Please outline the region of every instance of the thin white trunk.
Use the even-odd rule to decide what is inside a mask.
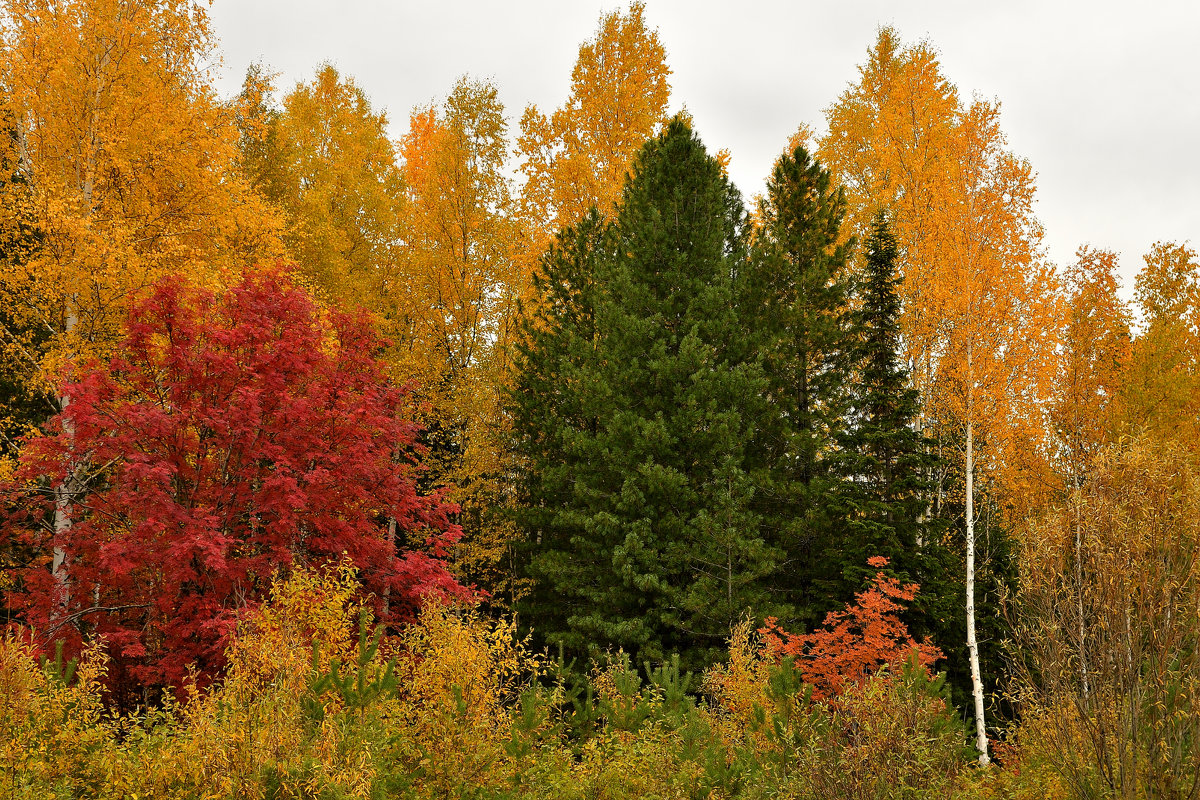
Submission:
[[[54,490],[55,504],[53,527],[52,575],[55,582],[56,595],[52,622],[67,614],[70,602],[69,563],[64,545],[72,526],[73,504],[77,491],[77,466],[72,457],[65,478]],[[73,450],[74,438],[74,427],[70,419],[63,419],[63,430]],[[73,309],[69,309],[65,323],[68,336],[78,321]],[[64,395],[59,398],[60,411],[65,413],[70,403],[70,396]]]
[[[984,698],[975,621],[975,525],[973,495],[973,476],[974,466],[972,410],[970,405],[972,353],[968,342],[967,356],[968,396],[966,436],[965,480],[966,484],[966,612],[967,640],[976,722],[976,745],[979,752],[979,763],[985,766],[990,763],[985,721]]]
[[[54,536],[52,570],[57,592],[57,613],[66,615],[70,602],[70,566],[64,545],[73,524],[73,504],[81,488],[79,484],[78,463],[72,458],[68,464],[65,480],[55,489]],[[84,217],[91,217],[93,210],[93,199],[97,169],[97,155],[100,145],[98,130],[100,119],[100,109],[106,87],[106,73],[110,63],[111,51],[107,50],[99,56],[88,131],[86,157],[82,165],[82,172],[77,173]],[[63,332],[68,339],[78,324],[78,296],[73,294],[68,296]],[[63,419],[63,429],[71,451],[74,447],[74,427],[70,420]],[[65,412],[70,404],[70,396],[64,395],[59,398],[60,412]]]
[[[395,557],[395,542],[397,526],[396,518],[389,515],[387,533],[387,540],[389,547],[388,558],[393,561]],[[390,582],[384,586],[382,602],[382,614],[385,620],[388,618],[390,611]]]
[[[933,496],[930,492],[926,498],[925,508],[919,513],[917,521],[918,527],[915,543],[918,552],[925,547],[923,525],[932,518],[933,506]],[[915,425],[916,434],[923,438],[924,432],[924,411],[922,410],[918,415]],[[929,481],[928,485],[932,485],[932,475],[931,468],[927,468],[925,473]],[[928,453],[928,442],[925,448]]]

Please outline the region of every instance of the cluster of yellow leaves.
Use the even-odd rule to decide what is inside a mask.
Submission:
[[[521,122],[522,134],[517,143],[525,179],[522,198],[524,213],[536,231],[532,236],[536,256],[559,228],[576,223],[594,206],[604,215],[610,214],[620,194],[634,154],[665,124],[670,91],[665,53],[656,31],[646,28],[643,3],[633,3],[625,15],[615,11],[602,16],[595,38],[582,44],[571,78],[571,93],[564,105],[547,117],[534,106],[527,107]]]
[[[166,271],[187,270],[196,280],[221,281],[223,272],[280,252],[276,217],[236,173],[237,139],[233,110],[216,101],[207,73],[213,39],[203,9],[188,1],[79,0],[71,3],[19,0],[6,4],[5,46],[0,54],[0,75],[6,91],[1,112],[13,135],[4,137],[5,163],[13,165],[20,180],[2,183],[4,228],[25,224],[37,232],[40,244],[21,264],[4,264],[0,293],[13,332],[32,328],[52,335],[47,358],[36,352],[23,353],[51,373],[64,357],[102,347],[114,335],[130,297]],[[30,343],[10,334],[7,344],[18,349]]]
[[[10,633],[0,640],[0,791],[15,797],[49,796],[54,788],[79,796],[93,794],[104,777],[103,760],[94,756],[109,747],[113,729],[105,717],[100,688],[105,672],[105,658],[94,649],[85,654],[70,685],[40,666],[29,645]]]
[[[346,309],[361,307],[375,312],[385,324],[398,295],[404,290],[398,268],[404,201],[404,186],[395,147],[387,136],[387,116],[375,112],[362,89],[349,78],[342,78],[332,66],[324,65],[310,84],[299,84],[284,98],[282,112],[271,120],[259,139],[268,157],[256,165],[264,194],[282,208],[289,223],[285,239],[290,254],[324,300]],[[261,91],[248,82],[247,91]]]
[[[1144,265],[1135,283],[1135,304],[1139,312],[1140,332],[1130,345],[1129,359],[1116,401],[1116,430],[1132,432],[1147,430],[1156,438],[1176,441],[1194,449],[1200,440],[1200,426],[1196,423],[1200,412],[1200,262],[1194,249],[1185,244],[1157,242],[1144,257]]]
[[[394,719],[411,737],[425,785],[431,796],[452,796],[464,786],[487,786],[507,779],[519,765],[513,764],[506,753],[512,706],[523,689],[542,672],[542,660],[527,650],[525,642],[517,638],[514,621],[488,622],[473,612],[458,612],[431,604],[423,610],[419,622],[403,631],[398,643],[403,650],[396,669],[403,689],[394,711]]]
[[[1115,403],[1121,390],[1130,350],[1130,317],[1128,309],[1118,296],[1116,256],[1113,252],[1082,247],[1077,252],[1077,260],[1066,268],[1063,275],[1067,319],[1064,327],[1059,368],[1049,414],[1056,445],[1056,470],[1065,486],[1077,487],[1090,471],[1094,460],[1108,442],[1115,423]]]
[[[206,797],[253,797],[261,791],[264,765],[314,790],[327,785],[346,787],[354,797],[367,789],[372,773],[366,755],[342,747],[342,730],[327,721],[314,727],[302,703],[307,691],[314,643],[324,668],[335,658],[345,659],[353,652],[351,630],[354,613],[355,578],[352,569],[345,567],[329,575],[298,570],[286,581],[276,579],[269,602],[243,624],[228,650],[229,666],[223,681],[208,690],[191,685],[186,703],[167,701],[159,711],[142,720],[125,720],[130,739],[113,754],[117,761],[108,788],[148,797],[185,795],[195,791]]]
[[[1058,286],[1052,267],[1038,257],[1041,229],[1031,211],[1035,187],[1031,165],[1007,151],[997,104],[976,100],[965,106],[941,72],[935,51],[925,42],[903,47],[894,29],[884,28],[860,71],[860,77],[826,113],[830,132],[818,142],[821,159],[845,187],[848,202],[847,227],[861,237],[877,208],[888,208],[903,257],[901,336],[904,358],[925,405],[924,425],[949,424],[948,434],[969,425],[988,445],[983,454],[987,471],[1010,486],[1041,466],[1020,463],[1030,452],[1045,453],[1041,405],[1050,390],[1061,317]]]
[[[434,408],[433,413],[444,428],[462,431],[477,411],[506,340],[504,327],[510,314],[513,291],[512,255],[518,230],[511,218],[510,190],[506,174],[507,128],[495,86],[462,78],[440,109],[432,106],[415,113],[401,147],[410,209],[405,223],[410,277],[403,355],[407,372],[417,378]]]
[[[703,690],[723,712],[718,729],[729,744],[734,744],[748,734],[754,738],[754,747],[765,748],[770,746],[762,734],[755,736],[752,725],[756,708],[770,708],[772,704],[765,691],[772,663],[763,650],[753,620],[747,617],[734,628],[731,637],[728,663],[713,667],[704,677]]]
[[[454,796],[463,786],[501,786],[517,768],[505,751],[512,702],[543,667],[514,634],[514,626],[436,605],[427,606],[419,621],[383,641],[375,657],[359,667],[354,622],[361,610],[354,602],[356,578],[350,567],[329,572],[295,571],[287,581],[276,580],[269,601],[243,623],[228,650],[229,668],[221,682],[209,688],[190,686],[184,702],[167,697],[152,711],[122,717],[105,712],[101,697],[104,658],[89,652],[69,686],[40,669],[29,648],[9,636],[0,646],[0,760],[15,797],[37,797],[64,791],[86,796],[251,798],[268,796],[272,784],[292,796],[314,796],[333,790],[347,797],[377,797],[381,781],[420,775],[415,797]],[[314,675],[331,669],[336,660],[345,677],[355,678],[360,667],[370,682],[386,675],[390,661],[397,684],[363,706],[350,708],[336,690],[314,694]]]
[[[1188,446],[1146,434],[1112,444],[1096,455],[1088,480],[1063,507],[1052,509],[1027,529],[1022,540],[1022,564],[1017,632],[1022,654],[1021,687],[1028,713],[1024,739],[1033,756],[1052,762],[1082,797],[1097,792],[1126,796],[1170,796],[1193,783],[1200,761],[1200,626],[1200,468]]]

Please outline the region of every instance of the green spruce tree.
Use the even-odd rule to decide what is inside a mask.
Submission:
[[[770,415],[756,433],[753,448],[758,499],[756,505],[772,543],[788,557],[775,585],[776,594],[794,607],[798,618],[789,621],[793,626],[810,627],[854,595],[844,593],[839,569],[831,570],[830,558],[841,550],[847,510],[847,484],[836,463],[836,445],[846,429],[848,407],[850,320],[847,305],[852,286],[847,265],[853,243],[840,240],[839,228],[846,209],[842,192],[833,185],[829,173],[800,146],[777,161],[760,208],[762,223],[757,252],[745,284],[745,305],[753,317],[748,329],[761,356],[767,378]]]
[[[518,610],[545,643],[569,645],[574,653],[586,652],[586,642],[572,634],[567,620],[586,611],[589,601],[572,587],[585,587],[607,559],[601,542],[588,535],[579,510],[585,500],[577,495],[577,474],[590,468],[603,410],[595,354],[597,332],[595,315],[597,262],[612,255],[610,229],[595,210],[586,218],[559,233],[533,276],[536,306],[525,316],[514,362],[516,381],[508,403],[523,497],[518,507],[518,521],[529,535],[519,550],[522,578],[529,588]]]
[[[941,524],[928,518],[933,469],[937,461],[929,442],[913,425],[919,411],[919,396],[898,356],[900,344],[897,244],[883,211],[873,219],[867,242],[856,310],[852,312],[852,338],[847,354],[856,374],[848,404],[848,424],[840,434],[836,465],[847,484],[845,492],[844,523],[840,546],[827,556],[828,571],[842,584],[842,593],[853,593],[875,573],[865,564],[868,557],[879,555],[890,558],[890,571],[904,580],[923,583],[920,607],[930,608],[937,603],[938,587],[945,583],[945,552],[940,542]],[[928,625],[917,626],[927,632]]]
[[[539,586],[526,605],[525,621],[575,653],[595,655],[618,646],[638,660],[660,662],[676,651],[691,670],[709,665],[723,649],[733,623],[749,610],[760,614],[778,611],[768,591],[782,554],[761,536],[747,454],[754,432],[768,412],[765,378],[747,339],[743,287],[749,256],[746,217],[737,191],[683,120],[676,118],[637,157],[611,230],[602,235],[596,217],[562,233],[544,262],[539,314],[527,323],[512,411],[526,482],[524,522],[529,536],[529,571]]]

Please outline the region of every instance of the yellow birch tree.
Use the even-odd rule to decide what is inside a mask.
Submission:
[[[117,332],[125,310],[136,295],[165,272],[186,272],[199,283],[215,283],[247,262],[281,253],[275,217],[235,173],[237,134],[232,110],[217,101],[208,74],[214,45],[205,9],[187,0],[10,0],[4,4],[0,81],[4,90],[2,116],[12,130],[4,160],[15,165],[17,180],[4,182],[0,208],[6,230],[24,226],[36,231],[37,248],[18,262],[5,263],[0,279],[0,303],[6,310],[5,347],[37,366],[49,385],[56,385],[73,359],[102,352]],[[55,533],[64,533],[71,524],[72,504],[84,477],[72,469],[70,479],[56,489]],[[57,547],[50,567],[65,595],[69,592],[69,566]],[[58,406],[65,407],[71,398],[58,395]],[[37,330],[36,341],[24,335]]]
[[[972,681],[977,746],[982,763],[988,761],[983,688],[975,620],[976,540],[976,483],[982,474],[1001,491],[1023,479],[1019,455],[1032,446],[1043,449],[1044,420],[1039,404],[1048,392],[1050,355],[1057,344],[1060,313],[1055,275],[1038,257],[1041,230],[1033,214],[1034,176],[1028,163],[1007,151],[996,104],[978,100],[964,107],[954,87],[942,76],[935,52],[925,43],[904,47],[893,29],[883,28],[858,79],[826,112],[830,132],[819,141],[820,156],[846,189],[851,230],[861,229],[881,206],[891,212],[904,267],[900,326],[904,356],[924,404],[922,427],[939,426],[943,440],[960,442],[965,514],[966,639]]]
[[[525,110],[516,147],[524,180],[521,197],[522,215],[529,229],[529,244],[523,260],[526,279],[558,229],[581,220],[594,205],[602,215],[609,215],[619,198],[633,157],[646,141],[656,135],[666,121],[670,90],[666,53],[656,31],[646,27],[644,3],[632,3],[626,13],[612,12],[602,15],[593,38],[582,43],[571,77],[571,91],[564,105],[547,116],[532,105]]]
[[[1118,403],[1118,430],[1135,434],[1143,431],[1159,441],[1174,440],[1193,450],[1198,448],[1200,404],[1200,261],[1195,250],[1186,243],[1157,242],[1144,257],[1144,265],[1135,282],[1135,305],[1139,314],[1140,332],[1132,342],[1129,362]]]
[[[509,144],[506,120],[495,86],[463,77],[442,105],[416,110],[401,145],[408,204],[404,223],[406,294],[399,302],[398,363],[400,374],[415,379],[419,398],[424,402],[432,482],[453,484],[453,498],[463,506],[464,539],[456,560],[461,571],[497,595],[512,594],[511,573],[502,563],[513,533],[510,525],[488,510],[503,504],[503,441],[506,428],[501,401],[520,282],[515,257],[520,229],[513,213],[512,191],[505,167]]]
[[[275,190],[271,199],[285,211],[289,223],[285,241],[293,258],[324,299],[344,308],[362,307],[376,313],[383,323],[392,316],[397,295],[407,291],[401,279],[398,251],[402,235],[405,195],[397,149],[387,134],[387,116],[374,110],[364,91],[349,77],[343,78],[331,65],[323,65],[311,82],[298,84],[284,99],[274,138],[275,158],[283,161],[280,167],[261,166],[266,186]]]

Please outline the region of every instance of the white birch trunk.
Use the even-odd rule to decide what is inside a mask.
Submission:
[[[973,494],[974,483],[973,478],[974,467],[973,430],[971,396],[973,377],[971,343],[967,344],[967,414],[965,472],[966,490],[966,609],[967,643],[975,711],[976,731],[976,744],[979,755],[979,763],[984,766],[990,763],[985,720],[984,698],[975,621],[975,524]]]
[[[388,556],[389,559],[394,559],[395,555],[395,543],[397,527],[397,522],[395,516],[389,515],[386,539],[389,545]],[[382,602],[382,614],[385,620],[389,617],[390,611],[390,583],[384,586]],[[389,565],[389,574],[392,568]]]
[[[68,465],[67,474],[63,482],[55,489],[54,536],[52,571],[57,593],[57,613],[68,614],[70,601],[70,566],[64,544],[73,523],[73,504],[81,488],[78,474],[79,464],[72,458]],[[99,57],[93,94],[89,128],[87,134],[87,157],[76,167],[84,217],[91,217],[96,177],[99,144],[98,129],[100,118],[100,108],[106,87],[106,71],[110,63],[110,52],[106,51]],[[78,295],[70,294],[68,298],[63,333],[69,337],[78,324]],[[63,430],[73,450],[74,440],[74,426],[69,420],[63,419]],[[70,396],[64,395],[59,398],[60,412],[65,412],[70,403]]]
[[[68,465],[68,470],[63,482],[54,489],[55,505],[53,527],[54,532],[52,562],[52,574],[55,584],[56,596],[51,621],[55,623],[60,616],[64,616],[69,612],[70,596],[69,566],[64,545],[72,525],[73,504],[77,490],[76,464],[73,459]],[[63,432],[73,446],[74,428],[70,420],[63,419]],[[68,333],[75,326],[76,318],[73,312],[68,312],[66,326]],[[70,396],[64,395],[59,398],[60,411],[65,412],[70,403]]]

